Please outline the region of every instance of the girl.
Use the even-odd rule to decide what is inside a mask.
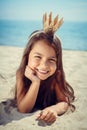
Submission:
[[[35,109],[40,109],[42,110],[37,119],[40,119],[45,121],[51,123],[55,121],[57,117],[57,115],[60,115],[66,112],[71,103],[74,99],[74,92],[72,88],[66,81],[63,68],[62,59],[62,52],[61,43],[59,39],[55,34],[55,31],[59,28],[62,23],[63,20],[58,21],[58,15],[52,22],[52,14],[51,12],[48,19],[46,13],[44,16],[44,29],[40,31],[36,31],[32,33],[30,37],[27,45],[24,51],[24,52],[21,63],[17,71],[16,76],[16,89],[15,98],[17,102],[17,106],[19,111],[24,113],[33,111]]]

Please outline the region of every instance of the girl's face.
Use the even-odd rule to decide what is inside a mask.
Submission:
[[[57,61],[56,54],[54,48],[52,48],[52,47],[48,45],[46,41],[40,40],[41,41],[37,41],[32,48],[32,50],[30,52],[28,62],[28,66],[33,70],[34,70],[39,79],[44,80],[46,79],[55,73],[57,67],[56,62]]]

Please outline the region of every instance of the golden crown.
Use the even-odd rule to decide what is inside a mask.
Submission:
[[[51,11],[48,17],[46,12],[43,16],[43,29],[45,33],[51,32],[54,33],[58,30],[57,29],[61,28],[60,27],[63,23],[63,18],[62,18],[59,20],[58,14],[52,21],[52,13]]]

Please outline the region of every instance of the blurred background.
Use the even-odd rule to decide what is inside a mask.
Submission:
[[[42,17],[45,12],[46,12],[49,14],[51,10],[53,13],[53,17],[54,17],[58,14],[59,14],[59,18],[63,17],[64,18],[64,22],[60,29],[56,32],[57,36],[59,36],[61,40],[63,49],[72,50],[78,50],[87,51],[87,0],[44,0],[45,1],[39,0],[31,0],[33,1],[27,0],[0,0],[0,45],[10,46],[14,46],[25,47],[27,43],[29,35],[34,31],[37,30],[42,29]]]

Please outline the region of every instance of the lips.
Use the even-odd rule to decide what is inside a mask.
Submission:
[[[36,72],[39,72],[41,74],[47,74],[49,71],[42,70],[38,69],[36,69]]]

